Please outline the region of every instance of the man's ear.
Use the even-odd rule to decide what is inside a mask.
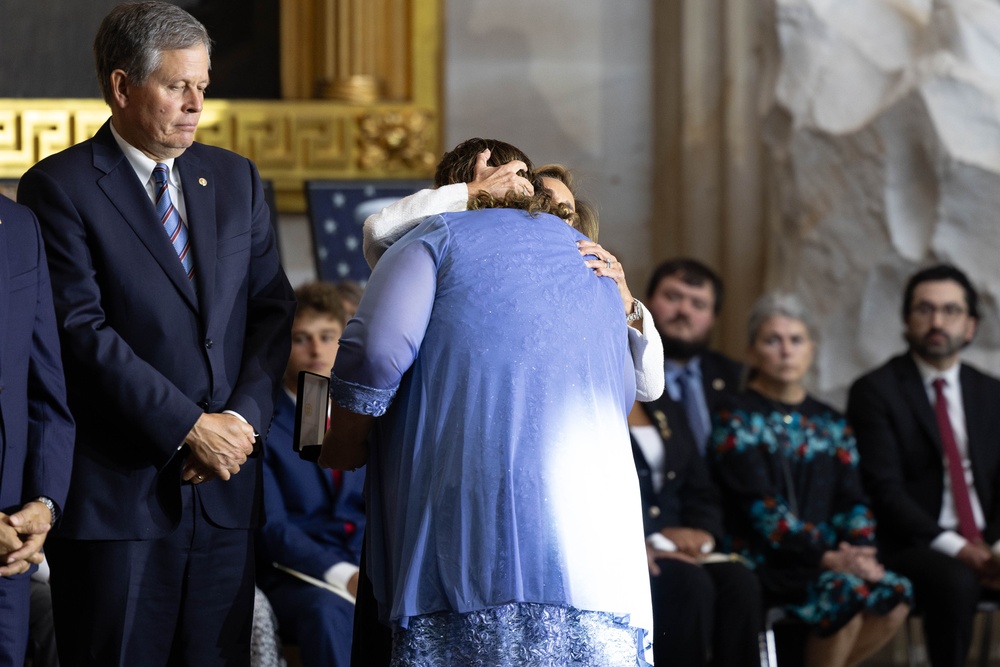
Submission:
[[[128,102],[129,86],[127,73],[120,69],[116,69],[109,75],[112,101],[119,108],[124,108]]]

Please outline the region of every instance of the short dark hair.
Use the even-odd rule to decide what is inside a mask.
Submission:
[[[295,290],[296,306],[296,317],[302,316],[303,311],[312,311],[321,315],[327,316],[339,322],[343,328],[346,324],[346,314],[343,306],[341,293],[336,286],[328,282],[317,281],[305,283]]]
[[[523,161],[527,168],[527,173],[519,173],[532,184],[535,193],[529,196],[519,192],[509,192],[503,200],[498,200],[488,193],[482,192],[470,197],[467,208],[471,210],[494,208],[510,208],[519,209],[532,213],[548,213],[560,216],[560,207],[554,204],[550,194],[534,171],[532,163],[525,153],[513,145],[498,140],[478,138],[473,138],[462,142],[443,156],[436,169],[434,180],[435,187],[463,182],[468,183],[474,180],[476,162],[479,154],[488,149],[492,152],[487,163],[491,166],[499,166],[515,160]]]
[[[902,310],[903,320],[907,319],[911,311],[913,294],[918,285],[925,282],[952,281],[961,286],[965,294],[966,306],[969,315],[975,319],[979,319],[978,308],[978,295],[970,280],[964,272],[950,264],[939,264],[921,270],[911,276],[905,288]]]
[[[98,80],[103,99],[110,105],[113,101],[110,79],[110,74],[115,70],[121,69],[126,73],[131,83],[139,85],[144,84],[160,64],[162,51],[190,48],[202,43],[211,57],[211,41],[205,26],[184,10],[174,4],[158,1],[120,3],[104,18],[98,30],[93,47]]]
[[[717,316],[722,308],[724,293],[724,287],[721,278],[709,267],[695,259],[682,257],[668,260],[660,264],[654,271],[648,284],[646,298],[650,299],[663,279],[672,276],[676,276],[685,283],[694,287],[700,287],[707,282],[711,284],[714,298],[713,311]]]
[[[524,176],[530,180],[534,170],[532,163],[526,154],[517,147],[502,141],[475,137],[462,142],[444,154],[435,171],[434,182],[435,188],[461,182],[468,183],[474,179],[476,161],[479,154],[487,149],[492,152],[487,164],[493,166],[499,166],[517,160],[524,162],[528,171]]]

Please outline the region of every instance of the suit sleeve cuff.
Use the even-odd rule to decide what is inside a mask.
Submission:
[[[954,531],[944,531],[937,536],[930,544],[931,548],[950,556],[955,557],[967,543],[966,539]]]

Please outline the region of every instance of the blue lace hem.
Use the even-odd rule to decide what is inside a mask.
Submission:
[[[330,395],[333,401],[342,407],[354,413],[378,417],[385,413],[392,401],[397,391],[396,387],[389,389],[379,389],[346,381],[332,375],[330,381]]]
[[[644,657],[646,638],[643,629],[630,626],[612,613],[581,610],[566,606],[532,603],[511,603],[468,613],[440,612],[411,618],[407,629],[394,633],[391,667],[417,667],[458,665],[500,667],[649,667]]]

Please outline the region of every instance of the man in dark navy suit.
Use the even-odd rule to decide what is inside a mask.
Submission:
[[[711,427],[711,417],[721,396],[739,389],[743,370],[742,364],[708,348],[716,318],[722,307],[724,294],[723,283],[714,271],[699,261],[687,258],[676,258],[664,262],[657,267],[651,277],[647,290],[647,306],[663,342],[665,362],[665,396],[684,405],[686,418],[699,451],[704,455]]]
[[[279,565],[333,586],[353,596],[357,595],[361,548],[365,526],[364,471],[332,471],[300,458],[293,446],[297,377],[301,370],[329,377],[346,321],[340,291],[329,283],[315,282],[296,289],[297,311],[292,327],[292,349],[284,377],[284,390],[277,401],[264,464],[264,496],[268,517],[266,524],[258,530],[258,585],[267,596],[275,612],[282,637],[299,645],[301,661],[307,667],[348,667],[351,655],[354,606],[347,599],[275,567]]]
[[[690,258],[674,258],[661,263],[653,272],[647,288],[647,306],[663,342],[665,362],[665,390],[662,397],[649,403],[638,403],[629,416],[634,456],[639,475],[650,564],[654,617],[654,655],[661,661],[679,665],[755,665],[759,660],[755,638],[762,625],[762,594],[754,573],[739,562],[700,563],[702,552],[713,550],[716,540],[722,537],[724,521],[706,455],[713,411],[724,394],[738,390],[742,379],[743,365],[708,348],[715,323],[723,304],[724,286],[720,277],[705,264]]]
[[[74,425],[68,409],[47,265],[37,221],[30,210],[0,195],[0,425],[0,587],[0,665],[19,667],[23,664],[28,633],[30,572],[39,561],[47,532],[64,507],[72,460]]]
[[[967,275],[952,265],[938,265],[919,271],[911,277],[904,291],[902,315],[909,350],[858,379],[850,389],[847,414],[856,434],[860,456],[860,469],[878,524],[880,556],[888,567],[908,577],[913,583],[918,611],[922,614],[929,659],[934,667],[956,667],[965,665],[970,646],[977,603],[983,597],[997,599],[1000,588],[1000,381],[961,361],[961,351],[973,340],[979,323],[978,296]]]
[[[65,665],[247,665],[249,658],[254,566],[252,530],[262,520],[262,438],[270,424],[278,383],[288,357],[294,295],[280,266],[259,175],[249,159],[193,141],[209,80],[210,40],[203,26],[179,7],[165,2],[141,2],[116,6],[101,23],[94,45],[99,84],[113,116],[93,138],[42,161],[21,177],[18,198],[37,213],[45,241],[65,365],[68,402],[78,425],[73,473],[66,511],[47,547],[61,664]]]

